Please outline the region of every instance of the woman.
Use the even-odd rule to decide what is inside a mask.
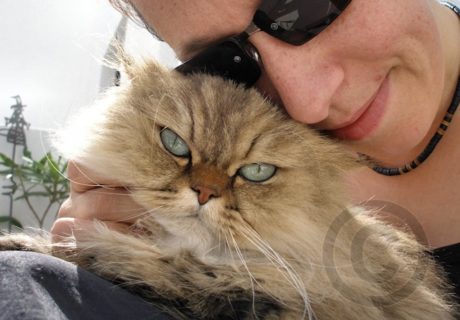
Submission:
[[[460,171],[456,165],[460,157],[460,150],[456,138],[460,132],[459,114],[448,117],[438,136],[443,134],[443,138],[436,146],[432,141],[454,99],[460,72],[460,20],[452,8],[433,0],[282,1],[278,3],[287,15],[273,16],[266,7],[274,3],[260,0],[196,0],[192,1],[148,0],[132,0],[131,3],[150,30],[170,45],[182,61],[188,61],[224,40],[248,32],[237,39],[245,45],[244,38],[258,53],[261,76],[249,79],[259,90],[284,107],[294,119],[311,125],[340,140],[352,151],[370,158],[378,168],[365,168],[349,174],[350,196],[358,203],[373,198],[397,205],[416,217],[411,226],[415,231],[418,224],[423,228],[418,233],[449,273],[453,284],[459,286],[460,216],[457,209],[460,205]],[[104,193],[103,189],[85,187],[87,183],[119,185],[117,181],[108,181],[71,163],[68,177],[73,181],[71,196],[61,209],[59,218],[53,226],[52,233],[57,237],[68,234],[96,218],[104,221],[113,228],[125,230],[133,220],[127,220],[123,211],[139,208],[127,198]],[[292,32],[282,35],[276,32],[280,26],[291,32],[294,27],[281,18],[298,18],[295,26],[305,27],[308,23],[326,18],[330,9],[339,16],[332,22],[309,31],[308,36],[295,37]],[[257,9],[276,22],[278,26],[252,20]],[[131,8],[124,3],[113,0],[114,5],[127,12]]]
[[[460,152],[456,138],[460,132],[459,116],[454,114],[448,131],[443,130],[443,139],[434,149],[431,140],[438,130],[454,98],[460,71],[460,20],[453,9],[434,0],[386,0],[320,1],[288,2],[300,15],[297,26],[307,25],[311,17],[302,18],[302,10],[313,12],[318,11],[318,19],[327,14],[321,6],[335,6],[339,15],[333,23],[295,44],[279,37],[271,30],[251,32],[247,42],[259,53],[262,74],[255,85],[262,92],[283,106],[294,119],[309,124],[340,140],[354,152],[365,155],[377,163],[383,173],[389,173],[384,168],[408,168],[394,171],[411,171],[400,175],[388,176],[367,168],[351,173],[349,179],[351,197],[358,203],[373,198],[393,203],[411,213],[423,230],[418,236],[425,239],[429,248],[440,254],[460,255],[460,227],[460,172],[457,168]],[[261,1],[236,0],[223,2],[218,0],[198,0],[181,3],[174,1],[132,0],[132,4],[150,30],[170,45],[182,61],[186,61],[226,38],[240,34],[248,28]],[[106,221],[116,228],[123,228],[132,221],[120,224],[123,208],[134,206],[126,197],[106,196],[100,188],[90,190],[74,183],[72,196],[64,205],[52,231],[56,235],[69,233],[75,222],[81,223],[96,218]],[[90,182],[71,165],[69,177],[81,182]],[[431,150],[431,155],[419,166],[418,155]],[[112,0],[114,4],[126,12],[129,8],[124,2]],[[115,182],[97,179],[97,174],[89,173],[90,178],[101,183],[114,184]],[[262,1],[261,11],[268,12],[266,2],[273,5],[273,1]]]
[[[402,167],[415,159],[424,150],[439,127],[452,100],[456,89],[460,67],[460,22],[454,11],[433,0],[377,1],[353,0],[333,23],[316,36],[301,45],[292,45],[261,31],[253,33],[248,40],[257,50],[263,63],[262,74],[255,85],[263,92],[282,105],[294,119],[311,125],[339,139],[353,151],[366,155],[383,167]],[[349,177],[354,188],[349,192],[359,202],[373,197],[393,202],[411,211],[424,228],[431,249],[460,242],[460,216],[455,212],[460,202],[457,192],[460,173],[454,164],[460,155],[455,139],[460,127],[455,115],[447,133],[429,158],[415,170],[399,176],[386,176],[366,168]],[[173,48],[181,60],[187,60],[217,41],[243,32],[250,23],[259,1],[205,1],[198,0],[183,4],[167,1],[132,0],[133,4],[153,30]],[[61,216],[82,219],[97,217],[107,221],[117,221],[121,203],[101,200],[104,196],[99,189],[89,191],[74,184],[73,197],[61,209]],[[57,220],[53,232],[59,235],[69,220]],[[87,180],[72,167],[69,175],[74,178]]]

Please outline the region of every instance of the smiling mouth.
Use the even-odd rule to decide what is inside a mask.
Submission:
[[[388,74],[375,94],[366,105],[357,111],[350,120],[346,122],[336,129],[331,130],[327,130],[328,134],[342,140],[362,140],[371,134],[379,125],[383,117],[385,111],[390,89],[389,79]]]

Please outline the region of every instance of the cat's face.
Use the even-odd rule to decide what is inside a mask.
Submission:
[[[349,165],[349,159],[336,146],[321,138],[305,126],[295,122],[253,90],[246,90],[217,78],[199,75],[186,77],[161,70],[153,63],[135,71],[136,75],[104,113],[103,120],[93,134],[83,162],[99,171],[118,178],[129,185],[135,199],[147,209],[152,217],[168,231],[172,245],[185,247],[202,253],[227,245],[232,247],[237,243],[240,248],[247,249],[254,245],[252,235],[256,234],[266,241],[286,246],[307,233],[320,233],[318,226],[327,224],[330,217],[325,217],[332,208],[336,209],[340,198],[336,178],[340,170]]]

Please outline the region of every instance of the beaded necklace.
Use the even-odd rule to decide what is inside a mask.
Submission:
[[[411,171],[416,168],[428,158],[435,148],[446,132],[453,118],[453,116],[457,108],[460,103],[460,78],[459,78],[453,99],[438,129],[434,135],[431,139],[427,146],[419,155],[416,159],[409,163],[401,167],[387,168],[388,167],[374,166],[372,169],[378,173],[383,175],[390,176],[401,175]],[[451,9],[460,17],[460,9],[451,3],[447,2],[440,2]]]

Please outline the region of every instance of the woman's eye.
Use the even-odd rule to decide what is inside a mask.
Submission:
[[[166,149],[172,154],[179,157],[187,157],[191,154],[189,148],[182,138],[179,137],[176,133],[171,130],[167,128],[164,128],[160,133],[160,137],[163,144]]]
[[[273,177],[276,172],[276,167],[273,165],[261,163],[254,163],[256,164],[251,164],[243,166],[239,169],[238,174],[244,178],[252,182],[263,182]]]

